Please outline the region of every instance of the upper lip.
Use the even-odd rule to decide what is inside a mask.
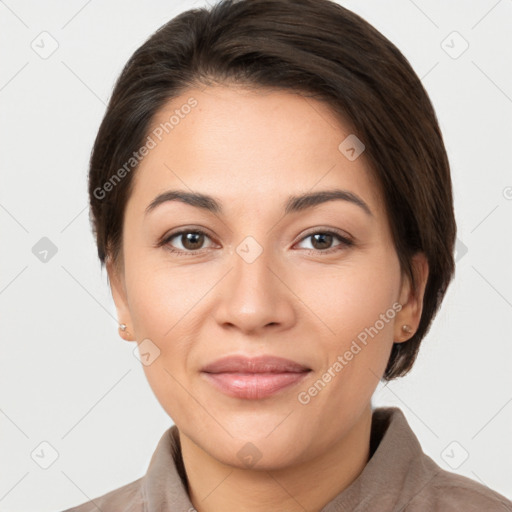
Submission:
[[[234,355],[221,358],[203,367],[201,371],[208,373],[269,373],[302,372],[309,371],[310,369],[294,361],[284,358],[266,355],[255,357],[250,357],[239,355]]]

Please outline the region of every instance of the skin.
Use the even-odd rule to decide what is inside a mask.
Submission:
[[[238,86],[221,85],[189,90],[167,104],[152,121],[155,128],[192,96],[199,102],[145,157],[136,172],[133,191],[125,208],[122,269],[108,261],[107,270],[120,322],[126,324],[125,340],[150,340],[160,349],[160,356],[143,369],[160,404],[178,426],[192,503],[199,512],[226,510],[257,511],[318,511],[357,478],[368,461],[371,423],[371,397],[384,372],[393,343],[410,339],[419,323],[428,268],[424,254],[418,253],[413,261],[418,284],[415,291],[401,271],[380,191],[370,175],[363,155],[351,162],[337,148],[351,132],[349,126],[337,119],[326,104],[285,91],[251,90]],[[228,354],[260,355],[269,354],[291,359],[313,369],[302,382],[265,399],[251,400],[229,397],[211,386],[199,372],[204,365]],[[357,336],[397,302],[402,308],[307,405],[299,402],[298,393],[309,389],[346,350]],[[328,201],[307,210],[284,215],[284,204],[290,195],[341,188],[360,196],[373,213],[372,217],[356,204],[341,200]],[[215,214],[178,201],[167,201],[145,216],[144,211],[157,195],[171,188],[213,195],[222,205],[223,214]],[[179,235],[160,248],[156,243],[179,228],[201,228],[208,235],[196,245],[199,253],[191,255],[187,240]],[[235,249],[251,235],[264,251],[250,264]],[[262,457],[251,468],[236,453],[250,441]],[[329,227],[354,241],[349,247],[336,237],[316,245],[312,234],[325,232]],[[404,323],[413,328],[408,334],[401,331]],[[169,248],[184,252],[176,255]]]

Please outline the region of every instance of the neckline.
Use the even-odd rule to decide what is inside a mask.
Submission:
[[[368,462],[358,477],[323,508],[320,512],[337,512],[352,510],[362,503],[369,504],[378,499],[382,505],[381,510],[386,510],[384,504],[387,500],[395,502],[399,499],[405,503],[418,491],[414,487],[402,488],[407,471],[412,470],[412,461],[424,454],[418,440],[411,429],[402,411],[397,407],[380,407],[372,410],[372,420],[370,440],[370,454]],[[148,505],[145,512],[154,512],[162,510],[164,505],[170,505],[179,510],[194,509],[188,494],[188,482],[182,455],[178,427],[173,424],[162,436],[150,462],[143,484],[142,490]],[[429,464],[421,466],[418,470],[433,469]]]

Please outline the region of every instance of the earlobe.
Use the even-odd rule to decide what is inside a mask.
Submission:
[[[126,341],[136,341],[134,340],[132,335],[127,329],[127,325],[121,323],[118,328],[121,339],[122,338]]]
[[[429,270],[427,258],[423,252],[417,252],[412,259],[412,268],[414,275],[414,287],[408,275],[403,277],[400,297],[400,301],[402,308],[397,316],[395,327],[395,343],[401,343],[407,341],[413,336],[417,329],[420,322],[423,306],[424,294],[428,278]]]
[[[124,279],[116,265],[109,259],[106,263],[107,272],[109,284],[114,302],[116,307],[119,323],[118,331],[121,338],[122,338],[126,341],[134,341],[133,335],[131,333],[128,326],[132,325],[131,318],[126,296],[126,288],[124,283]]]

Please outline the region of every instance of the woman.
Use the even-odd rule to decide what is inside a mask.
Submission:
[[[70,510],[80,511],[317,511],[366,510],[379,511],[512,510],[512,503],[498,493],[470,479],[443,470],[426,455],[398,407],[372,408],[371,397],[378,383],[405,375],[411,368],[454,273],[455,224],[449,164],[434,109],[419,79],[398,49],[359,16],[328,0],[224,0],[212,8],[187,11],[160,28],[130,59],[117,82],[91,155],[89,182],[92,218],[101,262],[106,266],[124,340],[137,342],[143,368],[156,397],[176,424],[163,434],[144,477]]]

